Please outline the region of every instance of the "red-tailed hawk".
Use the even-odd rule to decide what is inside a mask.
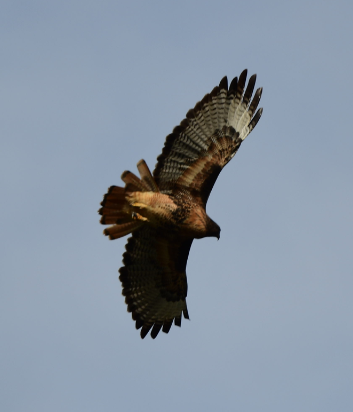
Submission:
[[[181,326],[181,317],[189,319],[186,301],[187,291],[186,264],[193,240],[209,236],[220,237],[220,228],[206,213],[206,203],[215,182],[222,169],[233,157],[243,141],[256,125],[262,115],[262,108],[256,112],[262,92],[262,88],[257,89],[251,101],[257,75],[251,76],[245,90],[247,72],[245,69],[238,78],[233,79],[228,89],[227,77],[188,112],[185,119],[167,137],[162,153],[157,159],[157,163],[152,176],[146,163],[142,160],[136,164],[141,178],[128,171],[124,172],[121,177],[125,184],[124,188],[111,186],[100,205],[101,223],[112,225],[102,232],[112,240],[133,233],[126,243],[126,251],[123,256],[123,267],[119,270],[127,308],[136,324],[137,329],[141,328],[141,338],[145,337],[152,327],[151,335],[154,339],[161,329],[167,334],[174,320],[175,325]]]

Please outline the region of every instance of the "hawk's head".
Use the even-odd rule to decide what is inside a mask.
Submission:
[[[207,226],[207,236],[212,237],[217,237],[218,241],[220,238],[220,232],[221,230],[218,224],[213,221],[212,219],[207,216],[208,218],[206,228]]]

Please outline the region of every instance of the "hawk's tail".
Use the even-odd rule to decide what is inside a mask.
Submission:
[[[126,194],[133,192],[144,192],[149,191],[158,192],[159,190],[157,185],[147,165],[144,160],[140,160],[137,165],[141,178],[141,179],[129,171],[125,171],[121,177],[125,184],[125,188],[114,186],[110,186],[101,203],[102,206],[98,212],[102,217],[100,221],[101,224],[113,224],[102,232],[111,239],[116,239],[124,236],[139,228],[143,223],[143,221],[135,219],[132,208],[126,198]]]

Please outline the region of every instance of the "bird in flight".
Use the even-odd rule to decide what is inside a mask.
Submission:
[[[128,312],[132,312],[132,317],[143,339],[151,329],[151,337],[155,339],[160,330],[168,334],[173,322],[180,327],[182,317],[189,319],[186,301],[187,289],[186,264],[193,240],[208,237],[220,237],[220,227],[206,213],[206,204],[213,187],[220,172],[233,157],[243,141],[256,125],[262,115],[262,108],[256,111],[262,94],[262,88],[257,89],[252,98],[257,75],[251,76],[246,87],[247,69],[238,77],[234,78],[228,87],[227,77],[223,78],[218,85],[187,113],[185,118],[166,138],[165,144],[152,175],[144,159],[136,164],[141,178],[126,170],[121,177],[126,187],[111,186],[104,197],[98,212],[102,216],[100,222],[104,225],[111,225],[102,232],[112,240],[131,234],[126,243],[126,251],[123,255],[123,266],[119,271]]]

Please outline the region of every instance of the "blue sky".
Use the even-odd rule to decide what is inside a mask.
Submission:
[[[353,407],[353,254],[352,128],[351,123],[353,56],[352,3],[347,1],[260,1],[238,2],[222,1],[130,1],[58,1],[3,1],[0,16],[0,110],[1,252],[0,289],[0,410],[12,412],[101,411],[230,411],[313,412],[351,411]],[[118,276],[126,238],[110,242],[103,236],[97,209],[108,186],[119,183],[123,170],[135,171],[137,161],[144,157],[152,170],[168,133],[183,119],[187,111],[224,77],[234,78],[245,68],[258,75],[257,85],[263,87],[263,118],[219,177],[208,203],[208,213],[222,228],[221,240],[205,239],[193,243],[188,263],[188,306],[191,320],[154,339],[141,340],[126,309]]]

